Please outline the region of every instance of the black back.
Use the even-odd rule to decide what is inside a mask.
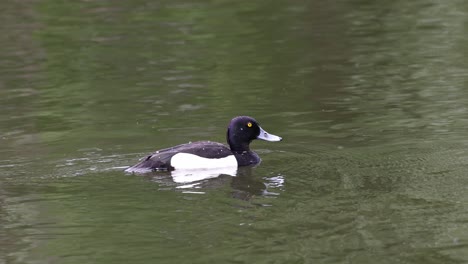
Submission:
[[[229,148],[223,144],[215,142],[207,141],[200,141],[196,142],[183,144],[173,147],[160,150],[153,153],[142,160],[142,161],[126,170],[131,171],[136,169],[157,170],[174,170],[174,167],[171,166],[170,161],[173,156],[178,153],[184,153],[193,154],[205,158],[223,158],[233,154]]]

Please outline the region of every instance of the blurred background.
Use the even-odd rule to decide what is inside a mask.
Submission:
[[[95,1],[3,0],[0,4],[0,216],[0,263],[393,263],[468,263],[468,88],[468,1],[376,1],[354,0],[324,1],[189,1],[183,0],[161,1]],[[251,147],[264,159],[257,168],[240,168],[235,177],[225,175],[188,184],[173,183],[169,174],[127,175],[122,170],[154,150],[197,140],[225,141],[226,127],[232,116],[253,115],[267,132],[284,137],[282,142],[253,142]]]

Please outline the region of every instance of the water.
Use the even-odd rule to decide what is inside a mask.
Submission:
[[[0,263],[397,263],[468,263],[468,122],[467,59],[467,30],[468,4],[463,1],[333,1],[288,1],[243,3],[220,1],[8,1],[1,2],[0,67]],[[175,183],[168,174],[137,176],[124,174],[122,170],[153,150],[196,140],[224,141],[226,124],[235,115],[253,115],[268,132],[284,137],[282,142],[254,142],[252,146],[264,160],[257,168],[241,168],[235,177],[225,175],[191,183]]]

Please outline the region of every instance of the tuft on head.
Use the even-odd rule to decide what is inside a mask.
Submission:
[[[253,118],[248,116],[237,116],[230,121],[227,132],[227,140],[232,150],[237,151],[246,151],[250,150],[249,145],[252,140],[256,139],[260,132],[260,128],[257,121]]]

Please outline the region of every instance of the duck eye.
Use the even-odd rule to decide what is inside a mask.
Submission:
[[[248,122],[247,125],[249,128],[252,127],[252,123],[250,122]]]

